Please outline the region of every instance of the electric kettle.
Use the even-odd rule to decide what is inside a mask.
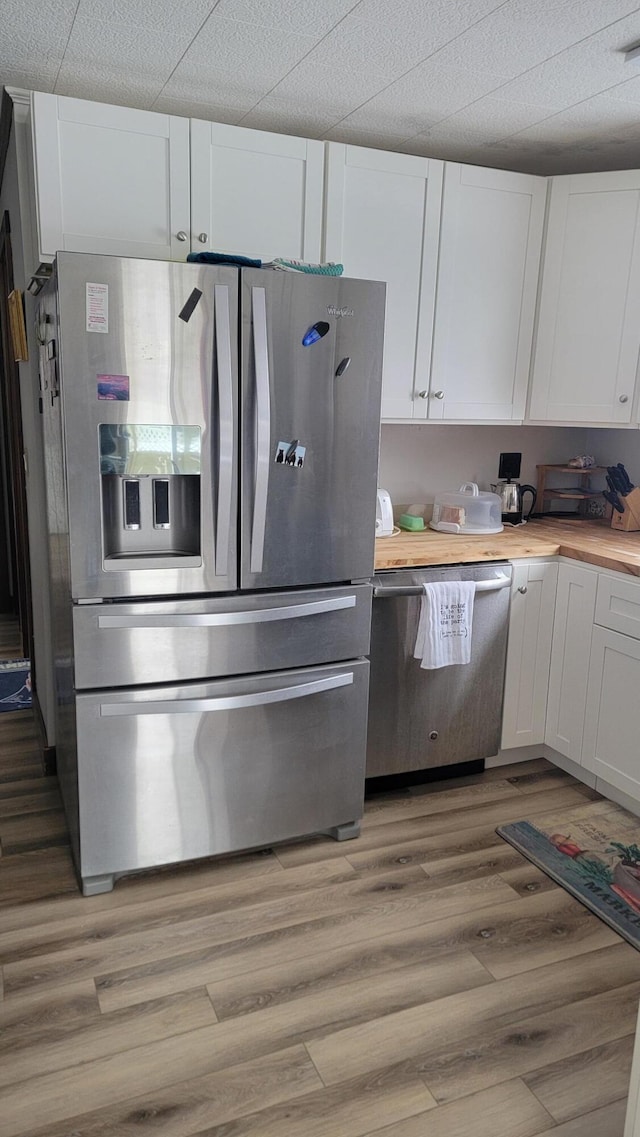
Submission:
[[[394,527],[392,503],[388,491],[378,487],[377,494],[375,533],[376,537],[383,537],[392,535]]]
[[[508,480],[491,485],[491,490],[500,497],[503,524],[517,525],[527,520],[535,507],[537,492],[533,486]],[[523,496],[529,492],[532,496],[531,504],[525,516],[523,508]]]

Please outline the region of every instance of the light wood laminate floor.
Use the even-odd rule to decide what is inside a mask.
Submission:
[[[370,800],[361,839],[341,845],[320,837],[268,851],[121,880],[111,894],[84,900],[77,892],[55,782],[42,778],[30,712],[0,715],[0,959],[3,984],[0,1005],[0,1134],[46,1137],[367,1137],[621,1137],[640,984],[640,954],[494,835],[497,823],[583,802],[590,792],[543,760],[415,792],[404,791]]]

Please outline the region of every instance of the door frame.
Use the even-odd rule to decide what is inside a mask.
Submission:
[[[33,661],[32,603],[25,466],[19,368],[14,360],[9,329],[8,295],[14,288],[14,282],[10,217],[6,210],[0,220],[0,408],[1,426],[0,458],[6,500],[7,546],[12,583],[20,629],[23,655]]]

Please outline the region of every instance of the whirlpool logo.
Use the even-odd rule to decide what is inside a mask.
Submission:
[[[327,311],[329,315],[337,318],[350,317],[354,317],[354,310],[347,307],[338,308],[332,305],[327,306]]]

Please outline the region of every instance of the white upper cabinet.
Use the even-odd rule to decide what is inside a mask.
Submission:
[[[32,102],[36,202],[40,261],[51,261],[58,249],[157,259],[184,260],[190,251],[219,251],[270,259],[274,256],[319,261],[321,253],[324,145],[320,142],[109,105],[34,92]]]
[[[58,250],[89,252],[157,259],[185,259],[189,251],[190,215],[189,186],[189,120],[167,115],[34,92],[31,105],[34,153],[36,204],[40,261],[51,261]]]
[[[613,424],[624,424],[632,422],[640,333],[640,170],[557,177],[553,179],[542,277],[542,284],[529,415],[532,420]]]
[[[546,196],[546,179],[530,175],[445,162],[444,185],[430,393],[427,403],[429,419],[485,420],[522,419],[525,413]]]
[[[324,146],[322,142],[192,119],[191,124],[191,245],[194,252],[210,250],[230,254],[239,254],[267,260],[277,257],[321,261],[321,247]]]
[[[325,259],[342,262],[347,276],[386,281],[387,294],[383,372],[382,419],[425,418],[427,411],[439,235],[443,162],[336,143],[327,144],[327,174],[325,216]]]

